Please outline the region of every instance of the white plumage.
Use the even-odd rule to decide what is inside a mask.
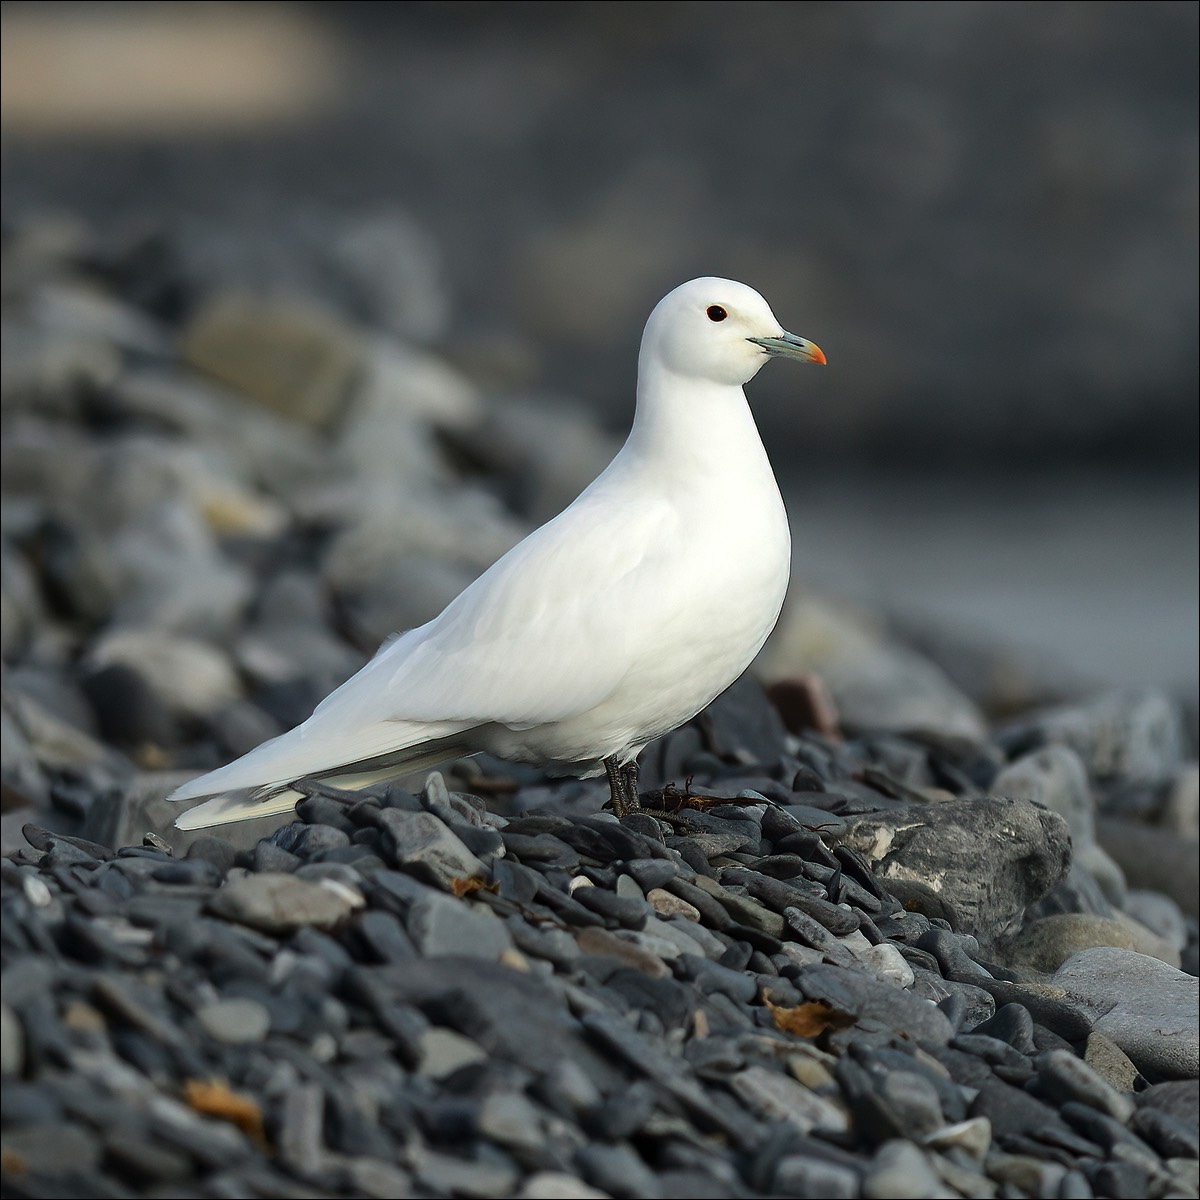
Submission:
[[[784,599],[790,567],[790,541],[784,505],[742,389],[771,355],[824,363],[819,348],[782,330],[762,296],[742,283],[704,277],[679,286],[659,303],[647,321],[639,357],[637,408],[629,438],[607,469],[568,508],[504,555],[433,620],[388,641],[368,664],[328,696],[302,725],[176,790],[171,800],[217,797],[183,814],[175,825],[190,829],[290,811],[298,795],[288,786],[306,776],[353,788],[477,750],[542,766],[557,774],[595,775],[607,769],[618,813],[637,805],[635,757],[647,743],[693,717],[746,669],[774,626]]]

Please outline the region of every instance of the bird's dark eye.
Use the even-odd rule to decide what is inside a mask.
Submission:
[[[712,305],[707,308],[707,315],[710,320],[714,322],[719,322],[725,320],[728,315],[726,309],[718,305]]]

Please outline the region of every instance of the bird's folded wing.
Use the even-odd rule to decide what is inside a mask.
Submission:
[[[655,607],[671,605],[669,548],[677,534],[672,511],[665,505],[589,505],[585,499],[527,538],[466,589],[438,618],[387,643],[369,663],[321,702],[307,721],[229,764],[178,789],[170,798],[183,800],[235,789],[265,788],[388,757],[403,763],[409,750],[437,740],[453,744],[457,734],[493,722],[519,729],[566,719],[587,711],[612,693],[639,654],[654,652],[652,632],[663,620]]]

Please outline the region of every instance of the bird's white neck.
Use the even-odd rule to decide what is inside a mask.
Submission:
[[[660,368],[639,378],[637,410],[626,446],[665,468],[678,462],[684,469],[723,464],[743,469],[749,461],[765,460],[765,451],[742,387],[695,379],[684,379]]]

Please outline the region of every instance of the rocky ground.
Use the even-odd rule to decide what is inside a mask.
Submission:
[[[914,642],[831,601],[795,596],[757,673],[644,755],[645,811],[618,823],[603,807],[608,789],[479,759],[364,796],[315,791],[281,829],[254,823],[181,837],[162,798],[173,784],[293,724],[393,631],[430,617],[485,565],[575,494],[615,448],[594,422],[561,404],[488,398],[452,364],[412,345],[413,297],[429,288],[412,228],[323,229],[296,248],[310,286],[252,292],[222,266],[242,257],[188,233],[102,241],[62,217],[10,229],[5,249],[3,404],[3,1005],[0,1009],[4,1192],[15,1196],[1158,1197],[1197,1195],[1197,773],[1190,721],[1169,695],[1078,695],[989,651]]]

